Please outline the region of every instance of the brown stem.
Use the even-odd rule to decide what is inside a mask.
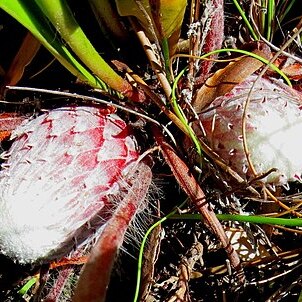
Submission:
[[[190,198],[192,202],[197,209],[202,215],[206,223],[221,242],[222,246],[226,251],[230,260],[232,266],[239,272],[242,270],[239,257],[236,252],[230,244],[228,238],[227,238],[223,229],[215,214],[209,206],[206,200],[204,193],[190,171],[185,162],[180,159],[172,147],[167,143],[165,141],[162,134],[158,129],[154,127],[153,132],[156,140],[162,151],[163,156],[170,167],[172,171],[174,176],[182,188],[185,192]],[[244,283],[244,275],[241,275],[240,281]]]
[[[132,25],[140,42],[141,43],[150,63],[152,68],[156,75],[166,95],[167,99],[169,99],[171,95],[171,87],[169,82],[164,71],[164,68],[161,63],[156,56],[153,49],[150,41],[143,30],[140,27],[134,20],[131,21]]]

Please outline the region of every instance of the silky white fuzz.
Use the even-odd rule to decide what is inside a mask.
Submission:
[[[39,261],[47,261],[67,255],[71,251],[96,237],[101,231],[101,227],[110,217],[110,212],[113,205],[109,196],[115,196],[115,200],[120,193],[120,180],[125,169],[138,158],[135,141],[130,135],[128,125],[116,115],[104,113],[101,109],[90,107],[71,107],[56,109],[40,116],[16,129],[12,136],[16,139],[8,153],[9,157],[3,166],[0,177],[0,252],[22,263],[31,263]]]
[[[264,173],[273,168],[278,170],[260,180],[264,183],[269,183],[280,185],[299,179],[302,172],[302,141],[300,137],[302,132],[301,95],[278,81],[271,79],[260,78],[256,80],[257,76],[251,76],[244,82],[234,87],[231,92],[214,100],[206,112],[199,114],[200,120],[206,132],[206,138],[213,150],[221,156],[239,175],[248,180],[254,177],[247,160],[243,145],[242,119],[244,107],[248,97],[249,101],[247,110],[245,131],[246,135],[246,140],[251,161],[258,175]],[[201,133],[196,123],[195,128],[196,132]]]

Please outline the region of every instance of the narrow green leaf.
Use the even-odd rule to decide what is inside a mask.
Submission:
[[[279,14],[279,22],[282,23],[285,17],[289,14],[292,9],[294,4],[295,4],[296,0],[293,0],[289,1],[280,1],[280,3],[278,5],[276,10]]]
[[[276,17],[275,12],[275,2],[274,0],[270,0],[268,1],[267,12],[267,33],[266,35],[268,40],[271,41],[273,34],[274,21]]]
[[[246,16],[245,12],[244,11],[237,0],[233,0],[234,5],[235,5],[239,12],[242,18],[249,30],[254,40],[258,41],[259,39],[258,35],[255,32],[247,17]]]
[[[19,294],[23,296],[23,295],[27,294],[27,293],[33,286],[38,281],[38,277],[36,276],[33,277],[27,282],[22,287],[18,292]]]
[[[302,225],[302,218],[287,218],[269,217],[257,215],[250,215],[230,214],[216,214],[218,220],[225,221],[231,221],[246,222],[258,224],[263,224],[278,225],[290,227],[301,227]],[[168,218],[177,220],[181,219],[196,220],[203,220],[201,214],[174,214],[176,215],[172,215]]]
[[[33,1],[27,1],[17,0],[13,1],[9,0],[0,0],[0,7],[30,31],[58,60],[58,61],[82,82],[85,82],[94,87],[104,88],[105,87],[100,80],[89,72],[79,63],[65,46],[43,17],[43,13]]]
[[[61,36],[67,43],[80,60],[98,77],[112,88],[127,95],[131,95],[132,90],[132,86],[115,72],[104,60],[95,49],[77,22],[73,14],[65,0],[35,0],[35,1],[43,12],[51,22]]]

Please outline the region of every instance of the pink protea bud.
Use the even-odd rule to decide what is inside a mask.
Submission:
[[[22,263],[46,261],[66,255],[75,248],[89,242],[100,234],[102,225],[109,219],[112,213],[112,208],[116,206],[112,201],[117,200],[121,190],[123,176],[138,157],[135,140],[130,136],[129,128],[124,121],[114,114],[105,114],[101,109],[92,107],[70,107],[56,109],[40,116],[16,129],[13,135],[15,139],[8,153],[8,159],[3,165],[0,174],[0,249],[2,253]]]
[[[232,168],[245,179],[249,180],[255,176],[251,171],[243,145],[243,114],[245,103],[249,97],[249,102],[246,114],[246,123],[245,128],[246,140],[251,161],[258,175],[266,172],[273,168],[278,170],[261,179],[262,183],[269,183],[281,185],[299,178],[302,172],[301,140],[300,138],[302,131],[301,96],[295,91],[276,80],[261,78],[256,80],[257,76],[250,76],[247,80],[234,87],[231,92],[214,100],[206,112],[200,114],[200,120],[206,133],[206,139],[215,152],[219,154],[226,162]],[[195,125],[196,131],[200,133],[199,128]]]

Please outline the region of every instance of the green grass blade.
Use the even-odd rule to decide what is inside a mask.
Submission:
[[[232,221],[245,222],[257,224],[261,224],[278,225],[290,227],[301,227],[302,225],[302,218],[289,218],[269,217],[257,215],[250,215],[228,214],[216,214],[218,220],[225,221]],[[199,214],[176,214],[170,216],[169,219],[176,219],[201,220],[203,219],[201,215]]]
[[[179,211],[186,203],[186,201],[185,201],[170,213],[156,222],[149,228],[145,234],[140,247],[139,255],[138,260],[137,277],[135,295],[133,301],[133,302],[137,302],[139,297],[140,287],[142,269],[143,261],[144,250],[146,246],[147,242],[149,236],[153,230]]]
[[[202,214],[177,214],[178,210],[187,202],[183,202],[180,206],[158,221],[153,224],[147,231],[145,234],[140,248],[138,262],[137,278],[135,296],[133,302],[138,302],[141,278],[141,273],[143,258],[144,250],[149,236],[153,230],[153,229],[162,224],[169,219],[180,220],[195,220],[202,221],[203,219]],[[302,218],[289,218],[269,217],[257,215],[251,215],[229,214],[216,214],[217,218],[221,221],[234,221],[250,223],[261,224],[280,225],[290,227],[302,227]]]
[[[43,12],[51,22],[61,36],[67,43],[80,60],[98,77],[112,88],[119,92],[127,94],[127,93],[131,94],[132,90],[131,85],[116,73],[105,61],[99,54],[88,39],[80,26],[75,19],[73,14],[65,0],[35,0],[35,1]]]
[[[185,114],[182,109],[179,105],[177,101],[176,91],[177,89],[177,85],[179,81],[183,75],[186,70],[187,69],[183,69],[178,75],[173,82],[171,100],[171,104],[174,111],[174,112],[187,130],[190,137],[194,144],[196,148],[197,153],[201,158],[202,156],[202,149],[200,145],[199,140],[196,135],[195,133],[189,124],[185,115]]]
[[[268,1],[267,12],[267,32],[266,37],[267,35],[267,40],[271,41],[273,35],[274,21],[276,17],[275,12],[275,2],[274,0],[270,0]]]
[[[289,1],[281,1],[277,7],[276,11],[279,12],[279,22],[282,23],[284,19],[292,9],[293,5],[295,4],[296,0],[293,0]]]
[[[238,1],[237,0],[233,0],[234,5],[235,5],[239,12],[241,16],[244,21],[244,22],[248,28],[254,40],[258,41],[259,39],[258,35],[255,32],[247,17],[246,16],[245,12],[244,11],[241,7]]]
[[[30,31],[58,60],[62,65],[66,68],[81,81],[86,83],[94,87],[105,88],[104,84],[96,77],[89,72],[80,64],[63,44],[56,34],[49,25],[47,21],[43,18],[43,14],[34,2],[18,0],[14,1],[8,0],[0,0],[0,7]]]
[[[171,81],[170,66],[170,52],[169,48],[168,39],[164,38],[162,42],[162,50],[164,59],[165,71],[169,82]]]
[[[28,291],[35,285],[39,278],[36,276],[33,277],[26,282],[18,292],[19,294],[23,296],[23,295],[27,294]]]
[[[251,52],[239,49],[230,48],[227,48],[223,49],[218,49],[207,53],[197,58],[204,59],[214,54],[226,52],[229,52],[240,53],[244,55],[250,56],[260,61],[269,66],[269,68],[279,74],[285,81],[289,87],[293,87],[292,86],[290,79],[286,76],[284,72],[277,67],[277,66],[265,59],[258,55]]]

